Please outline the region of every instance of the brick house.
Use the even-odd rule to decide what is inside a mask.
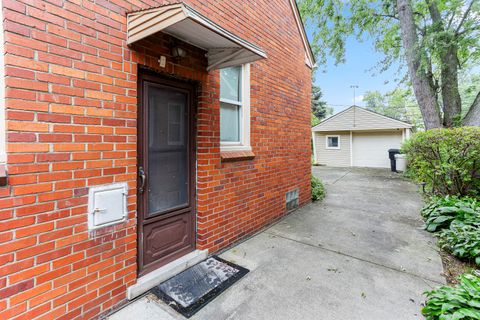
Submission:
[[[224,1],[190,0],[183,2],[104,0],[3,0],[3,29],[0,34],[4,55],[0,55],[0,109],[0,218],[0,319],[87,319],[99,317],[152,287],[161,279],[248,236],[285,214],[288,207],[305,204],[310,201],[310,95],[313,58],[294,0]]]

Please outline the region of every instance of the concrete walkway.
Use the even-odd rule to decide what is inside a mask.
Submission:
[[[268,319],[303,320],[313,319],[342,320],[364,319],[369,320],[391,320],[423,319],[420,312],[424,291],[444,282],[442,264],[432,236],[421,229],[422,223],[418,216],[422,203],[415,185],[386,170],[314,167],[313,172],[325,182],[328,194],[324,202],[311,204],[302,208],[261,233],[224,253],[221,257],[251,269],[250,273],[196,314],[192,319],[219,320],[229,319],[252,320]],[[170,320],[183,318],[152,296],[146,296],[111,316],[111,320],[135,319]]]

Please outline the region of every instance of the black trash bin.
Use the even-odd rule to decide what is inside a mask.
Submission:
[[[396,154],[400,154],[400,150],[398,149],[390,149],[388,150],[391,167],[391,171],[394,172],[396,172],[396,163],[395,156]]]

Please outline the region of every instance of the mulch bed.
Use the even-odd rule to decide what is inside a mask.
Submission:
[[[441,250],[440,253],[442,259],[444,271],[444,275],[446,278],[448,285],[454,285],[458,283],[457,279],[460,275],[473,269],[475,269],[478,267],[472,262],[467,262],[460,260],[454,256],[447,252]]]

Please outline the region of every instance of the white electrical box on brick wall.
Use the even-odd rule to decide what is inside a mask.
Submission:
[[[128,187],[126,183],[120,183],[89,188],[88,215],[88,224],[89,230],[92,230],[120,223],[126,221],[127,217],[127,203]]]

